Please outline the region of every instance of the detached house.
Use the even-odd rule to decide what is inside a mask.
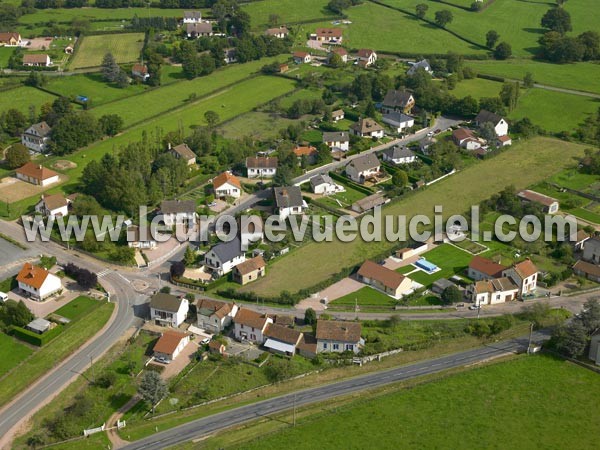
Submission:
[[[469,150],[476,150],[481,148],[486,142],[476,137],[472,131],[466,128],[459,128],[454,130],[452,134],[452,138],[455,144],[460,147]]]
[[[270,28],[265,31],[265,35],[277,38],[282,39],[286,38],[289,34],[289,30],[284,26],[274,28]]]
[[[48,143],[50,140],[51,128],[45,121],[39,122],[41,123],[34,124],[25,130],[21,137],[21,143],[30,150],[32,151],[41,153],[47,150]]]
[[[241,249],[241,240],[237,237],[228,242],[221,242],[212,247],[204,256],[204,263],[210,270],[220,276],[222,276],[232,271],[234,267],[246,260],[245,252]]]
[[[19,46],[23,43],[20,34],[17,32],[0,32],[0,46],[4,46],[11,47]]]
[[[355,135],[360,137],[379,138],[383,138],[385,134],[384,132],[384,128],[374,120],[370,118],[360,118],[358,121],[350,126],[350,131]]]
[[[340,56],[341,60],[344,64],[348,62],[348,54],[347,50],[342,47],[336,47],[328,53],[328,64],[333,54],[336,54]]]
[[[312,165],[316,163],[318,153],[316,148],[312,146],[297,146],[293,151],[298,160],[300,164],[302,160],[305,157],[309,165]]]
[[[132,70],[132,77],[139,79],[145,82],[146,81],[150,78],[150,74],[149,74],[147,66],[144,64],[141,64],[137,63],[133,65]]]
[[[478,114],[475,119],[476,125],[479,127],[483,126],[484,123],[492,123],[497,136],[506,136],[508,133],[508,124],[504,118],[496,114],[486,110],[481,110]]]
[[[157,325],[173,327],[177,327],[185,321],[189,310],[189,303],[187,299],[183,298],[179,298],[173,295],[164,293],[158,293],[151,298],[150,305],[150,319]]]
[[[340,28],[317,28],[314,34],[311,34],[311,39],[331,44],[341,44],[343,40],[343,30]]]
[[[347,176],[353,181],[362,184],[368,179],[380,173],[380,161],[374,153],[369,153],[371,154],[364,155],[354,159],[346,165],[345,170]]]
[[[338,131],[334,132],[323,132],[323,142],[333,151],[348,151],[350,142],[349,133],[344,131]]]
[[[582,256],[583,260],[590,262],[594,264],[600,265],[600,239],[597,237],[592,237],[585,241],[585,245],[583,247],[583,254]]]
[[[208,299],[201,299],[196,302],[197,318],[197,326],[205,330],[217,334],[222,332],[227,327],[231,324],[239,309],[238,305],[233,302],[225,302]]]
[[[382,157],[384,161],[392,163],[396,165],[408,164],[413,163],[417,161],[417,156],[412,150],[405,146],[400,145],[396,145],[385,149],[382,153]]]
[[[370,49],[360,49],[357,54],[358,64],[364,67],[368,67],[374,64],[377,60],[377,55],[375,51]]]
[[[549,214],[553,214],[559,211],[559,203],[557,199],[548,196],[531,190],[522,190],[517,193],[517,196],[522,200],[520,201],[535,203],[541,205],[544,213]]]
[[[232,275],[234,281],[242,285],[252,282],[261,277],[265,276],[266,272],[266,264],[262,256],[259,255],[235,266]]]
[[[219,175],[213,179],[213,189],[215,193],[215,196],[220,198],[227,197],[239,198],[241,196],[242,188],[241,183],[238,178],[234,176],[231,172],[227,171]]]
[[[402,133],[405,129],[413,127],[415,122],[414,117],[405,114],[401,112],[391,112],[382,116],[382,121],[386,124],[393,128],[396,133]]]
[[[201,23],[202,16],[201,11],[184,11],[183,18],[183,24],[190,24]]]
[[[326,174],[322,174],[314,176],[310,180],[310,184],[312,192],[316,194],[320,194],[325,195],[332,194],[345,191],[344,187],[340,185],[336,184],[330,176]]]
[[[264,334],[266,329],[269,324],[273,324],[273,319],[265,314],[261,314],[252,310],[240,308],[234,319],[234,337],[240,341],[249,341],[258,344],[263,344],[266,338]]]
[[[56,172],[41,165],[36,164],[33,162],[28,162],[23,166],[15,170],[17,179],[36,185],[42,186],[44,187],[59,181],[59,174]]]
[[[415,75],[418,71],[419,69],[423,69],[426,73],[431,74],[433,74],[433,71],[429,63],[426,59],[417,62],[409,63],[412,66],[407,70],[407,75],[411,76]]]
[[[332,352],[341,353],[346,351],[358,353],[364,342],[361,336],[361,325],[357,322],[353,322],[329,320],[318,320],[316,329],[317,349],[317,353],[326,352]]]
[[[343,109],[340,109],[332,111],[331,116],[332,114],[332,121],[335,123],[344,119],[345,115],[344,111]]]
[[[188,38],[197,38],[207,36],[213,36],[213,31],[212,24],[208,22],[202,22],[200,23],[190,23],[186,24],[186,33]]]
[[[518,286],[510,279],[506,277],[502,277],[489,280],[477,281],[472,287],[471,298],[475,305],[478,306],[491,305],[516,300],[519,290]]]
[[[302,51],[295,51],[293,54],[293,59],[296,64],[310,63],[312,59],[311,55],[309,53]]]
[[[43,216],[52,218],[59,217],[63,217],[69,215],[69,206],[71,201],[60,194],[53,194],[49,195],[42,195],[40,202],[37,203],[35,207],[35,211]]]
[[[475,255],[470,261],[467,272],[468,277],[476,281],[490,279],[500,277],[503,271],[507,269],[507,267],[495,262],[490,259]]]
[[[172,330],[164,332],[155,344],[153,350],[154,357],[163,359],[167,361],[173,361],[190,342],[190,336],[188,333],[184,333]]]
[[[181,159],[186,162],[188,166],[194,165],[196,162],[196,155],[190,148],[187,144],[183,143],[176,146],[172,147],[170,143],[168,145],[169,153],[177,159]]]
[[[48,67],[52,65],[52,62],[50,58],[47,54],[25,54],[22,59],[22,63],[24,66],[37,67]]]
[[[273,324],[268,324],[264,333],[266,337],[266,340],[263,345],[272,352],[275,353],[290,357],[296,353],[296,349],[303,337],[303,333],[283,325]]]
[[[302,197],[301,189],[297,186],[287,186],[285,187],[273,187],[273,195],[275,203],[275,212],[279,215],[280,219],[284,220],[291,215],[302,215],[307,207],[306,203]]]
[[[278,163],[278,159],[275,157],[247,157],[246,162],[247,174],[248,178],[270,178],[275,176],[276,174]]]
[[[520,297],[535,292],[537,285],[537,268],[529,258],[525,260],[515,264],[503,271],[502,275],[511,279],[518,287],[518,293]]]
[[[362,265],[357,273],[357,277],[360,281],[377,289],[397,299],[408,293],[412,292],[412,281],[407,277],[395,271],[378,264],[370,260],[366,260]]]
[[[60,278],[52,274],[47,270],[42,267],[34,265],[30,263],[25,263],[16,278],[20,290],[27,296],[37,301],[42,301],[53,295],[59,293],[63,288]]]
[[[407,114],[411,113],[412,109],[415,105],[415,100],[411,93],[404,91],[392,90],[388,90],[386,94],[382,103],[382,113],[387,114],[394,112],[399,112]]]
[[[195,222],[197,217],[196,212],[196,204],[194,200],[183,201],[179,200],[165,200],[161,202],[160,209],[165,226],[173,226],[177,224],[186,224],[191,227]]]

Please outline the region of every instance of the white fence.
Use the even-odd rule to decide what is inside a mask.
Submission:
[[[97,433],[105,431],[105,424],[106,426],[105,422],[102,426],[90,429],[84,430],[83,431],[84,436],[86,437],[91,435]]]

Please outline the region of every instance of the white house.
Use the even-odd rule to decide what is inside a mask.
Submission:
[[[415,74],[416,74],[419,69],[423,69],[426,73],[430,74],[434,73],[429,63],[426,59],[422,60],[417,62],[409,62],[410,67],[407,72],[407,75],[411,76]]]
[[[208,22],[201,22],[199,23],[190,23],[186,24],[186,33],[188,38],[197,38],[207,36],[213,36],[213,31],[212,24]]]
[[[239,308],[237,304],[233,302],[225,302],[209,299],[201,299],[196,303],[197,317],[197,323],[199,327],[209,332],[216,333],[220,333],[227,327],[230,325],[237,313]]]
[[[277,171],[278,161],[277,157],[247,157],[246,162],[247,174],[248,178],[270,178],[275,176]]]
[[[501,277],[488,280],[477,281],[471,288],[471,299],[476,306],[491,305],[516,300],[519,290],[518,286],[510,279],[506,277]]]
[[[357,278],[362,282],[375,288],[396,299],[398,299],[407,294],[412,292],[412,280],[401,274],[370,260],[366,260],[361,266],[357,273]]]
[[[15,170],[17,179],[36,185],[45,186],[55,183],[59,181],[59,174],[56,172],[43,166],[30,161],[20,168]]]
[[[246,308],[240,308],[237,313],[234,319],[234,338],[240,341],[249,341],[258,344],[263,344],[265,340],[265,331],[268,325],[273,323],[273,319],[266,314],[262,314]]]
[[[150,318],[157,325],[177,327],[185,321],[189,310],[189,303],[187,299],[183,298],[179,298],[173,295],[164,293],[158,293],[151,298],[150,305]]]
[[[502,276],[502,272],[508,268],[492,260],[475,254],[471,260],[468,267],[467,272],[468,277],[476,281],[493,279]]]
[[[350,126],[350,131],[355,135],[360,137],[381,138],[385,136],[384,128],[374,120],[370,118],[360,118],[358,121]]]
[[[69,210],[70,200],[59,194],[53,194],[49,195],[42,195],[40,202],[37,203],[35,207],[35,211],[44,216],[53,218],[62,216],[63,217],[69,215]]]
[[[222,276],[232,271],[233,268],[246,260],[245,252],[241,248],[241,240],[237,237],[232,240],[227,242],[221,242],[212,247],[204,256],[204,263],[210,270],[220,276]]]
[[[149,74],[147,66],[144,64],[137,63],[133,65],[132,70],[132,77],[137,78],[145,82],[146,81],[150,78],[150,74]]]
[[[387,91],[382,103],[381,109],[383,114],[388,114],[394,112],[401,112],[409,115],[415,104],[415,100],[411,92],[394,90],[391,89]]]
[[[202,21],[202,15],[201,11],[184,11],[183,18],[183,22],[184,24],[188,24],[201,23]]]
[[[270,28],[265,31],[265,35],[267,36],[274,37],[279,39],[283,39],[287,37],[289,35],[289,31],[287,27],[285,26],[281,26],[274,28]]]
[[[374,176],[380,173],[380,163],[377,157],[374,153],[369,153],[371,154],[364,155],[354,159],[346,165],[345,170],[347,176],[353,181],[362,184],[369,178]]]
[[[339,55],[341,60],[344,64],[348,62],[348,54],[347,50],[342,47],[336,47],[328,53],[328,57],[327,58],[329,63],[332,56],[335,54]]]
[[[308,206],[302,197],[301,189],[297,186],[288,186],[284,187],[273,187],[273,197],[274,195],[276,213],[279,215],[280,219],[284,220],[291,215],[302,215]]]
[[[330,320],[318,320],[316,329],[317,349],[317,353],[328,352],[332,352],[341,353],[346,351],[358,353],[364,342],[361,336],[361,325],[357,322],[353,322]]]
[[[306,52],[302,51],[297,51],[293,53],[293,59],[296,64],[310,63],[312,60],[312,58],[310,54]]]
[[[310,180],[311,189],[313,193],[318,194],[326,195],[333,194],[346,191],[344,187],[335,183],[329,175],[325,174],[321,174],[313,177]]]
[[[21,143],[30,150],[41,153],[46,151],[50,139],[51,127],[44,121],[34,124],[25,130],[21,137]]]
[[[0,46],[12,47],[21,46],[22,42],[21,35],[17,32],[0,32]]]
[[[339,131],[335,132],[323,132],[323,142],[333,151],[348,151],[350,142],[349,133],[345,131]]]
[[[287,326],[275,324],[268,324],[265,330],[265,335],[266,339],[263,345],[272,352],[278,354],[289,357],[293,356],[296,352],[297,347],[300,343],[303,337],[303,333]]]
[[[360,49],[357,54],[358,64],[364,67],[368,67],[374,64],[377,60],[377,55],[375,51],[370,49]]]
[[[153,348],[153,353],[155,358],[160,358],[169,361],[173,361],[190,342],[190,336],[188,333],[184,333],[172,330],[169,330],[164,332],[155,344]]]
[[[504,118],[499,115],[486,110],[481,110],[476,117],[475,120],[476,126],[481,127],[485,123],[491,123],[494,127],[495,132],[498,137],[505,136],[508,134],[508,124]]]
[[[63,289],[60,278],[52,274],[47,270],[42,267],[34,265],[30,263],[25,263],[16,278],[19,289],[25,293],[28,297],[38,301],[42,301],[49,297],[58,293]]]
[[[196,212],[196,204],[194,200],[185,201],[175,200],[165,200],[161,202],[160,209],[165,226],[173,226],[177,224],[182,224],[186,223],[191,226],[195,222],[197,217]]]
[[[406,129],[413,127],[415,121],[414,117],[405,114],[400,112],[391,112],[382,116],[382,121],[386,124],[393,128],[396,133],[402,133]]]
[[[452,132],[452,138],[455,144],[462,148],[469,150],[476,150],[482,147],[486,143],[485,140],[476,137],[474,133],[470,129],[464,128],[458,128]]]
[[[335,123],[344,119],[345,115],[344,111],[343,109],[340,109],[332,111],[331,115],[332,117],[332,121]]]
[[[343,40],[343,30],[340,28],[317,28],[315,32],[310,35],[310,39],[331,44],[341,44]]]
[[[384,161],[392,163],[397,165],[413,163],[417,161],[417,156],[412,150],[405,146],[399,145],[395,145],[386,149],[382,153],[382,157]]]
[[[241,183],[238,178],[234,176],[231,172],[227,171],[222,173],[213,179],[213,189],[215,193],[215,196],[220,198],[227,197],[239,198],[241,196],[242,188]]]
[[[535,292],[537,285],[537,273],[538,271],[536,267],[530,259],[525,260],[515,264],[503,271],[503,276],[509,278],[517,285],[519,290],[518,293],[520,297]]]
[[[522,190],[517,193],[517,195],[523,202],[527,202],[534,203],[541,205],[543,212],[547,214],[553,214],[558,212],[559,208],[559,201],[556,199],[546,195],[530,190]]]
[[[37,67],[48,67],[52,65],[51,58],[46,54],[25,54],[22,59],[22,63],[24,66]]]

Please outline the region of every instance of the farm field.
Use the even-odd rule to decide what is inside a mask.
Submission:
[[[125,88],[120,88],[108,84],[102,80],[102,76],[98,73],[84,74],[51,78],[45,88],[57,94],[71,98],[75,97],[79,95],[88,97],[90,105],[96,106],[136,94],[142,92],[146,89],[144,85],[138,84],[133,84]]]
[[[2,92],[0,96],[0,111],[5,111],[11,108],[14,108],[22,112],[27,118],[30,106],[34,106],[36,110],[36,114],[39,114],[41,106],[46,103],[52,102],[57,98],[55,96],[32,87],[24,86]]]
[[[598,80],[600,76],[600,64],[584,62],[569,64],[555,64],[538,61],[522,59],[514,59],[505,61],[495,61],[491,60],[483,61],[470,60],[465,62],[465,66],[472,67],[479,73],[493,75],[513,79],[522,80],[527,72],[531,73],[536,83],[577,90],[600,93],[600,84]]]
[[[582,156],[585,146],[548,138],[539,137],[517,145],[493,158],[472,166],[403,200],[394,203],[384,208],[384,214],[391,215],[403,214],[410,218],[417,214],[432,214],[434,205],[442,205],[444,209],[444,217],[454,214],[464,213],[471,206],[512,184],[519,190],[540,181],[572,164],[572,157]],[[239,289],[269,296],[277,295],[283,290],[296,291],[303,288],[307,288],[338,273],[341,268],[356,265],[368,258],[390,249],[392,245],[386,242],[374,242],[366,243],[358,239],[346,244],[336,240],[329,243],[307,243],[289,255],[279,259],[272,264],[266,277]],[[315,260],[321,261],[318,267],[313,264]],[[536,167],[535,171],[529,170],[533,163]],[[336,254],[335,261],[327,255]]]
[[[250,16],[253,29],[263,29],[268,27],[269,17],[272,14],[279,16],[279,23],[288,25],[296,22],[337,16],[333,12],[329,11],[325,8],[329,0],[305,0],[301,1],[293,0],[263,0],[246,3],[242,7]]]
[[[285,418],[277,426],[267,425],[272,433],[260,433],[260,439],[242,444],[238,441],[235,448],[258,449],[275,447],[301,449],[345,447],[369,448],[376,439],[378,448],[492,448],[499,442],[511,442],[520,449],[551,448],[594,448],[600,436],[600,429],[592,427],[584,433],[572,433],[582,424],[600,420],[600,412],[596,406],[600,398],[600,378],[593,372],[564,361],[546,356],[529,357],[521,356],[514,359],[468,370],[421,384],[409,383],[410,388],[387,389],[385,393],[355,400],[341,408],[319,408],[319,413],[305,416],[293,429]],[[203,443],[207,448],[225,447],[218,437]],[[515,413],[524,420],[514,419]]]
[[[39,24],[51,21],[69,23],[74,19],[94,21],[93,20],[110,20],[132,19],[135,15],[142,16],[183,17],[182,9],[144,8],[102,8],[86,7],[84,8],[40,9],[31,14],[25,14],[19,18],[19,23],[26,25]]]
[[[34,351],[30,348],[18,340],[0,332],[0,377],[4,376],[7,372],[18,365],[22,361],[26,359]]]
[[[600,105],[600,100],[588,97],[545,90],[543,89],[533,88],[526,91],[523,91],[519,99],[517,108],[509,114],[509,119],[516,120],[529,116],[533,123],[550,132],[558,132],[565,131],[572,132],[577,126],[583,122],[587,115],[595,113]]]
[[[75,69],[89,67],[96,67],[100,65],[105,54],[109,52],[112,53],[117,63],[124,63],[137,61],[140,56],[144,37],[143,33],[123,33],[125,34],[103,35],[95,35],[83,37],[70,64],[70,69]]]
[[[433,282],[441,278],[448,278],[456,274],[461,274],[463,270],[467,268],[472,258],[471,254],[448,244],[443,244],[422,255],[426,260],[436,265],[441,269],[433,274],[429,274],[421,270],[411,273],[409,278],[429,288]]]

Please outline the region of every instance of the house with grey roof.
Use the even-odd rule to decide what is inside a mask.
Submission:
[[[164,293],[158,293],[153,296],[150,301],[150,318],[156,325],[177,327],[185,321],[189,308],[189,303],[187,299],[177,297],[173,295]]]
[[[354,159],[347,164],[345,168],[346,175],[353,181],[362,184],[369,178],[375,176],[380,173],[381,164],[375,153],[369,153],[371,154],[364,155]]]
[[[188,24],[201,23],[202,16],[201,11],[184,11],[183,18],[183,22],[184,24]]]
[[[417,62],[410,62],[408,63],[412,66],[407,70],[407,75],[411,76],[415,75],[418,71],[419,69],[423,69],[426,73],[431,74],[433,73],[433,70],[430,65],[426,58],[422,60]]]
[[[360,118],[358,121],[350,126],[350,130],[355,136],[364,137],[377,138],[381,138],[385,136],[384,128],[374,120],[371,118]]]
[[[414,163],[417,159],[417,156],[412,150],[405,146],[399,145],[395,145],[384,150],[383,149],[382,156],[383,160],[397,165]]]
[[[302,197],[301,189],[297,186],[287,186],[283,187],[273,187],[273,194],[275,206],[275,213],[279,215],[280,219],[284,220],[291,215],[302,215],[308,206]]]
[[[186,224],[191,225],[195,222],[197,217],[196,212],[196,204],[194,200],[185,201],[177,200],[165,200],[161,202],[160,209],[165,226],[173,226],[179,224]]]
[[[412,94],[408,91],[388,90],[383,100],[381,109],[383,114],[388,114],[394,112],[402,112],[409,115],[415,104],[415,100]]]
[[[345,131],[337,131],[333,132],[323,132],[323,142],[333,151],[349,151],[349,146],[350,140],[349,133]]]
[[[382,121],[386,124],[393,128],[396,133],[402,133],[406,129],[413,127],[415,121],[414,117],[408,115],[401,112],[395,112],[395,111],[390,113],[382,115]]]
[[[42,153],[46,151],[50,140],[51,128],[44,120],[42,122],[34,124],[27,128],[21,136],[21,143],[30,150],[35,152]]]
[[[226,242],[221,242],[213,246],[204,256],[204,264],[211,272],[219,276],[224,275],[232,271],[235,266],[245,261],[246,259],[245,253],[242,249],[242,246],[240,238],[236,236],[233,240]]]
[[[213,36],[213,31],[212,24],[208,22],[201,22],[199,23],[190,23],[186,24],[186,33],[188,38],[197,38],[205,36]]]
[[[491,123],[498,137],[505,136],[508,134],[508,124],[505,119],[501,116],[495,113],[485,110],[481,110],[476,117],[475,120],[476,125],[480,128],[486,123]]]
[[[311,178],[309,182],[313,193],[325,195],[332,194],[345,191],[345,188],[343,186],[336,184],[330,176],[326,174],[320,174]]]

